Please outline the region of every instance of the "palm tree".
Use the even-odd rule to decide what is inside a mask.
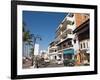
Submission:
[[[38,35],[30,34],[29,30],[28,32],[27,30],[25,33],[24,31],[23,39],[23,43],[24,43],[23,47],[25,47],[24,51],[25,50],[27,53],[27,55],[31,55],[29,53],[29,47],[32,46],[31,54],[32,60],[32,67],[34,64],[34,60],[35,62],[34,57],[34,51],[35,45],[37,40],[42,40],[40,36]],[[28,48],[26,48],[26,47],[27,47]],[[27,50],[28,51],[26,51],[26,50]]]
[[[35,48],[35,44],[37,40],[42,40],[41,37],[39,35],[35,35],[30,33],[30,31],[28,30],[26,31],[25,26],[27,25],[23,22],[23,52],[25,51],[27,52],[27,54],[30,54],[28,53],[29,51],[28,51],[29,49],[28,49],[30,46],[32,46],[32,54],[31,55],[32,56],[32,66],[33,66],[33,62],[34,62],[34,48]],[[26,46],[29,46],[29,47],[26,48]],[[27,51],[26,51],[27,50]],[[23,53],[24,54],[24,53]]]
[[[23,54],[25,54],[24,52],[28,53],[27,54],[28,55],[29,50],[28,49],[29,47],[27,46],[31,46],[30,45],[32,42],[32,34],[30,34],[30,31],[25,29],[26,25],[25,21],[24,23],[23,21]],[[26,49],[26,47],[27,47],[27,48]],[[28,51],[26,51],[26,50],[27,50]]]
[[[28,46],[28,51],[27,50],[28,56],[30,51],[29,50],[30,50],[30,46],[33,46],[33,42],[31,37],[31,39],[29,38],[27,42]]]
[[[25,31],[24,29],[23,36],[23,52],[27,52],[26,50],[27,50],[26,46],[28,45],[27,42],[29,38],[29,31]],[[22,53],[24,54],[26,53]]]
[[[27,47],[27,54],[29,54],[29,47],[32,46],[32,42],[34,42],[32,40],[33,34],[30,33],[30,31],[26,31],[24,35],[26,37],[23,37],[24,41],[26,41]]]
[[[34,53],[34,48],[32,48],[34,47],[30,48],[30,53],[29,56],[30,54],[31,58]]]

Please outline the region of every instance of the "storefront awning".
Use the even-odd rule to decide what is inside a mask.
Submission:
[[[62,53],[67,54],[72,54],[73,56],[74,52],[74,49],[67,49],[69,50],[64,50],[64,52]]]

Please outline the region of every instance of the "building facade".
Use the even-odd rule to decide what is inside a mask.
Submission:
[[[56,41],[58,42],[57,45],[58,49],[58,53],[61,53],[61,57],[65,60],[66,59],[74,59],[74,55],[76,50],[74,49],[78,48],[77,42],[74,41],[75,34],[73,34],[73,30],[75,29],[76,25],[75,18],[75,14],[71,13],[68,13],[68,14],[62,22],[57,29],[56,34]]]
[[[41,58],[46,59],[48,59],[48,52],[45,50],[41,50],[40,53]]]
[[[65,59],[74,59],[74,54],[76,54],[76,50],[79,49],[78,45],[78,41],[76,41],[74,40],[75,36],[75,34],[73,34],[74,29],[76,28],[75,16],[76,15],[72,13],[68,13],[67,15],[62,22],[61,22],[56,30],[56,32],[55,41],[51,43],[49,49],[49,53],[54,55],[56,60],[57,57],[63,61]]]
[[[89,45],[90,41],[90,38],[89,33],[90,35],[89,29],[89,25],[90,21],[89,23],[90,19],[89,14],[81,13],[68,13],[67,15],[59,25],[56,30],[56,34],[55,39],[54,41],[50,43],[49,48],[49,55],[50,59],[55,59],[55,60],[59,59],[63,61],[66,60],[73,60],[75,61],[75,65],[80,65],[89,64],[90,60],[90,43]]]
[[[39,55],[39,44],[35,44],[34,53],[34,55]]]
[[[57,50],[56,42],[54,41],[53,41],[49,44],[48,51],[49,55],[49,59],[52,60],[57,61],[55,60],[59,59],[58,53]]]
[[[76,27],[74,31],[73,31],[75,35],[76,33],[76,39],[75,37],[76,41],[80,42],[79,43],[79,51],[76,56],[77,62],[77,64],[80,64],[78,65],[83,64],[89,64],[90,60],[90,43],[89,45],[90,41],[90,38],[89,33],[90,35],[89,28],[90,24],[89,26],[90,21],[89,14],[81,13],[76,13],[75,15]]]

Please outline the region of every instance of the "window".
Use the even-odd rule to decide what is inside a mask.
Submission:
[[[72,45],[72,42],[70,41],[69,40],[68,45]]]
[[[76,40],[74,40],[74,43],[76,43]]]
[[[89,48],[89,40],[83,40],[85,41],[81,41],[80,44],[80,48],[83,49]]]
[[[66,47],[65,43],[64,45],[63,43],[63,47]]]
[[[87,44],[87,48],[89,48],[88,44],[88,40],[86,43]]]
[[[82,48],[85,48],[85,43],[84,41],[83,44],[84,47]]]
[[[67,20],[67,24],[70,25],[74,25],[74,21]]]
[[[82,44],[80,44],[81,46],[81,50],[82,48]]]
[[[69,34],[73,34],[73,33],[72,29],[68,29],[66,33],[66,35]]]

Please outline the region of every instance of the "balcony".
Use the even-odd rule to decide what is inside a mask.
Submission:
[[[67,34],[67,38],[74,38],[74,35],[72,34]]]
[[[73,48],[73,45],[68,45],[64,47],[60,47],[59,46],[58,51],[61,51],[67,49]]]
[[[49,52],[49,55],[57,54],[57,52],[51,52],[53,51]]]
[[[68,20],[73,22],[74,21],[74,17],[67,17],[67,21]]]
[[[60,40],[56,45],[58,45],[62,43],[67,40],[70,40],[74,38],[74,35],[72,34],[67,34],[63,36],[62,36]]]
[[[75,25],[67,25],[67,31],[69,29],[74,30],[75,29]]]
[[[57,47],[58,46],[53,46],[48,49],[56,49]]]
[[[74,38],[74,35],[72,34],[66,34],[63,36],[62,37],[61,41],[63,41],[69,38]]]

